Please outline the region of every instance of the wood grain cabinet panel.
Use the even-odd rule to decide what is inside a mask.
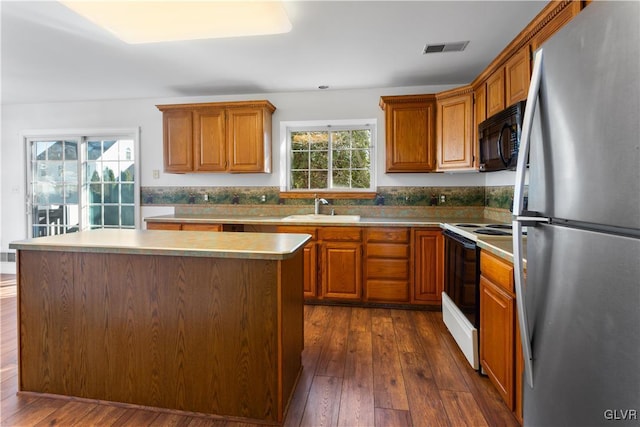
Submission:
[[[393,96],[381,97],[380,106],[385,111],[386,157],[386,172],[390,173],[397,172],[430,172],[436,169],[435,125],[436,109],[435,95],[425,95]]]
[[[365,234],[365,251],[366,255],[365,270],[365,291],[364,300],[370,302],[405,303],[410,302],[410,285],[411,281],[410,264],[410,228],[401,228],[390,227],[386,228],[367,228]]]
[[[322,297],[326,299],[359,300],[362,294],[362,275],[361,271],[362,259],[362,244],[359,242],[340,242],[326,241],[322,243],[322,268],[321,272],[322,282]]]
[[[530,78],[530,56],[529,45],[525,45],[505,63],[505,75],[506,105],[510,106],[522,100],[526,100],[528,93]]]
[[[480,363],[510,410],[514,410],[514,311],[515,305],[514,298],[506,292],[483,277],[480,278],[480,292],[481,308],[480,322],[482,326],[480,330],[481,336]]]
[[[317,231],[317,227],[299,226],[278,226],[276,231],[283,233],[292,233],[309,234],[313,237],[305,246],[303,250],[303,291],[305,299],[316,299],[320,296],[318,290],[318,274],[319,270],[318,265],[318,254]]]
[[[225,171],[227,167],[227,161],[225,133],[225,114],[224,109],[197,109],[193,111],[194,171],[211,172],[216,172]]]
[[[188,172],[193,169],[193,118],[190,111],[174,110],[163,113],[163,126],[164,142],[163,146],[164,164],[164,168],[166,172],[181,173]]]
[[[206,231],[219,232],[223,231],[223,224],[210,224],[188,223],[184,223],[181,229],[184,231]]]
[[[487,106],[487,118],[505,109],[506,105],[505,100],[505,86],[504,67],[501,67],[493,73],[487,80],[486,86]]]
[[[163,114],[163,139],[165,172],[174,173],[222,172],[237,173],[269,173],[271,169],[271,136],[272,128],[271,117],[276,108],[267,101],[241,101],[237,102],[190,104],[156,105]]]
[[[437,305],[441,304],[441,294],[443,289],[444,277],[444,240],[440,229],[418,229],[414,231],[413,244],[414,280],[413,288],[412,303]]]
[[[474,165],[475,145],[473,138],[473,93],[471,87],[466,87],[442,98],[438,93],[437,110],[437,148],[438,170],[453,170],[472,169]]]
[[[180,223],[175,223],[169,222],[165,223],[161,222],[147,222],[146,228],[149,230],[181,230],[182,228],[182,224]]]

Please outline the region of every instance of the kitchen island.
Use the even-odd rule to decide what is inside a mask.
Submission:
[[[301,368],[303,341],[302,249],[310,236],[297,234],[239,233],[214,233],[132,230],[96,230],[15,242],[9,246],[17,251],[18,268],[19,340],[19,392],[48,394],[208,414],[229,419],[247,419],[274,424],[282,423]]]

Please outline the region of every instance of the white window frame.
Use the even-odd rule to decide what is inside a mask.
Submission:
[[[141,161],[140,156],[140,127],[135,128],[98,128],[64,129],[27,130],[20,133],[20,137],[23,142],[25,171],[24,179],[26,191],[26,211],[29,218],[26,223],[27,229],[27,236],[31,236],[32,228],[31,207],[31,197],[30,182],[31,176],[30,145],[31,141],[36,140],[48,139],[57,140],[68,138],[80,141],[87,137],[114,138],[131,137],[134,142],[134,169],[135,173],[134,190],[134,219],[135,229],[140,229],[141,225],[140,210],[140,165]],[[83,181],[81,178],[78,183],[79,221],[79,230],[89,229],[89,225],[84,223],[82,212],[85,207],[82,192],[82,187]],[[82,162],[83,156],[79,151],[78,158],[78,174],[82,175]]]
[[[304,121],[284,121],[280,122],[280,136],[281,140],[280,149],[280,191],[285,192],[312,193],[323,192],[365,193],[369,193],[376,190],[376,168],[377,126],[377,119],[358,119],[350,120],[326,120]],[[327,130],[327,128],[334,128],[337,130],[347,130],[366,127],[371,129],[370,159],[370,188],[337,188],[315,189],[291,189],[291,167],[292,163],[291,154],[291,132],[303,130]]]

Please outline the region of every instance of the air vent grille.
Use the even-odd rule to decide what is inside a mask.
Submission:
[[[466,47],[470,41],[462,41],[460,42],[454,42],[431,44],[427,44],[423,50],[423,54],[439,53],[450,52],[458,52],[463,51]]]

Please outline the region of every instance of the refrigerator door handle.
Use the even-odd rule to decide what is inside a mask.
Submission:
[[[542,73],[542,66],[543,50],[539,49],[535,54],[531,80],[523,121],[523,127],[516,171],[516,181],[514,191],[513,243],[514,273],[517,309],[524,363],[525,378],[529,386],[533,389],[533,361],[530,330],[526,308],[524,288],[523,250],[522,229],[522,221],[534,219],[524,215],[524,189],[525,175],[530,147],[530,138],[534,115],[537,105]],[[545,220],[541,218],[535,218],[536,222]]]

